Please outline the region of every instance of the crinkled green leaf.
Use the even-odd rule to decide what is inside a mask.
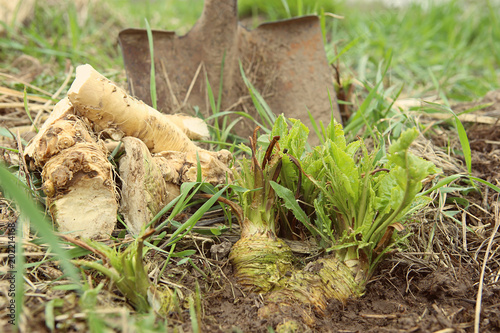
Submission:
[[[271,137],[277,136],[284,137],[288,135],[288,125],[286,121],[286,119],[282,113],[276,120],[273,126],[271,133]]]
[[[303,124],[299,120],[293,119],[288,119],[292,122],[292,126],[290,129],[287,137],[286,138],[286,142],[282,143],[280,139],[280,144],[282,145],[282,149],[287,148],[289,153],[293,156],[300,159],[304,154],[308,136],[309,134],[309,129]]]
[[[416,156],[411,153],[407,153],[408,166],[409,176],[413,182],[420,182],[430,175],[433,174],[439,173],[442,171],[431,162]]]
[[[409,148],[414,140],[418,137],[419,134],[417,129],[415,128],[410,128],[412,129],[408,129],[401,134],[400,138],[389,147],[389,154],[406,153],[406,152]],[[402,165],[399,166],[404,166],[404,160]],[[398,157],[400,156],[402,155],[398,155]]]
[[[290,190],[295,190],[297,186],[298,179],[298,175],[299,171],[297,167],[288,157],[289,156],[284,156],[282,160],[281,171],[280,175],[281,179],[281,183],[286,187],[292,189]]]
[[[346,141],[342,125],[337,122],[333,119],[332,120],[327,127],[328,139],[329,139],[336,144],[339,148],[344,149],[345,149],[346,145]]]
[[[314,202],[315,211],[317,216],[316,221],[316,225],[322,237],[335,238],[335,235],[333,231],[334,226],[332,221],[329,216],[326,212],[326,208],[324,204],[324,200],[315,199]],[[313,234],[315,233],[310,230]],[[306,225],[306,227],[311,228]]]
[[[354,155],[358,150],[361,146],[362,145],[362,141],[358,140],[358,141],[351,142],[346,148],[345,151],[347,154],[353,157]]]
[[[331,144],[329,151],[331,158],[325,160],[333,162],[329,165],[335,172],[334,177],[336,181],[340,181],[342,185],[349,194],[352,199],[357,198],[358,194],[360,176],[356,165],[352,156],[349,155],[336,144]]]

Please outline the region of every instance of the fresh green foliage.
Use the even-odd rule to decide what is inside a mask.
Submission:
[[[200,327],[202,317],[201,294],[200,289],[198,283],[197,283],[194,297],[189,297],[189,310],[191,321],[191,325],[193,333],[197,333],[201,332]]]
[[[324,10],[345,16],[342,20],[321,16],[321,22],[329,63],[339,64],[341,82],[355,85],[359,106],[342,131],[338,125],[317,124],[315,129],[323,141],[322,146],[311,149],[305,145],[306,130],[301,123],[278,118],[275,122],[253,86],[247,84],[250,94],[264,117],[258,123],[268,130],[274,124],[271,136],[280,135],[281,177],[265,185],[247,180],[248,189],[240,188],[236,191],[251,209],[254,199],[267,206],[260,191],[271,197],[274,192],[279,196],[278,214],[289,212],[320,240],[320,244],[345,260],[358,260],[371,272],[386,250],[393,246],[395,230],[402,227],[405,215],[418,208],[431,192],[464,177],[456,174],[443,179],[421,193],[419,180],[425,173],[436,172],[430,165],[412,157],[406,148],[416,132],[404,130],[414,125],[411,117],[394,107],[392,100],[398,97],[422,97],[439,94],[446,101],[471,100],[499,87],[500,33],[498,5],[494,1],[464,3],[457,0],[422,8],[417,2],[398,11],[375,5],[368,10],[360,10],[355,2],[345,6],[334,1],[275,0],[267,1],[239,0],[240,15],[253,14],[253,24],[264,17],[271,20]],[[0,22],[8,30],[0,39],[0,71],[23,75],[23,67],[15,65],[15,60],[24,54],[36,58],[46,69],[30,83],[53,92],[62,84],[67,59],[74,65],[87,62],[108,76],[123,80],[123,65],[116,42],[117,31],[126,27],[144,27],[146,18],[154,29],[176,30],[181,34],[188,31],[201,12],[203,1],[113,1],[91,2],[83,9],[71,1],[63,1],[56,6],[37,1],[34,19],[16,31],[10,22]],[[57,286],[59,290],[82,290],[80,276],[69,260],[89,253],[79,247],[64,251],[51,226],[30,199],[29,189],[2,167],[0,174],[2,193],[18,203],[19,209],[40,238],[33,240],[33,244],[46,244],[55,255],[33,262],[25,263],[17,259],[19,273],[52,260],[57,260],[73,283]],[[170,247],[164,270],[172,257],[181,258],[181,262],[190,264],[190,251],[174,252],[178,240],[194,229],[198,215],[182,225],[172,218],[190,205],[199,183],[183,184],[182,195],[155,217],[151,225],[172,208],[172,212],[159,228],[172,224],[176,234],[170,237],[164,232],[154,240],[143,244],[160,252],[159,241],[166,241]],[[151,310],[144,315],[138,314],[127,318],[126,327],[141,332],[165,332],[168,325]],[[221,147],[242,139],[230,133],[235,123],[222,121],[213,141]],[[63,299],[53,299],[45,305],[46,324],[49,329],[55,329],[55,312],[63,308]],[[84,284],[80,307],[85,311],[96,304],[96,296],[102,285],[92,289]],[[249,117],[245,112],[220,112],[220,99],[208,94],[214,113],[207,120],[219,120],[229,114]],[[458,119],[453,114],[469,173],[471,156],[466,134]],[[201,324],[198,293],[189,307],[194,331]],[[96,317],[89,316],[89,330],[103,331],[100,320],[107,322],[108,318],[96,313]],[[362,140],[353,141],[357,135],[375,140],[375,149],[370,153]],[[0,84],[23,91],[23,83],[7,82],[0,75]],[[479,182],[499,192],[498,186],[469,175],[470,183]],[[145,268],[131,265],[121,268],[140,276]],[[384,138],[402,138],[389,148],[385,147]],[[449,112],[452,108],[428,104],[435,111]],[[124,246],[115,250],[117,266],[121,265],[118,251],[127,251]],[[257,140],[267,148],[269,134]],[[139,258],[132,247],[127,254],[132,260]],[[10,132],[0,127],[0,135],[15,137]],[[39,94],[32,88],[27,88],[26,95]],[[263,151],[257,151],[258,162],[262,161]],[[210,189],[210,193],[220,196],[219,189]],[[18,285],[17,297],[24,297],[23,292]],[[455,187],[439,190],[449,194]],[[19,227],[16,234],[20,245],[21,231]],[[299,169],[290,156],[301,162]],[[251,170],[252,161],[247,159],[247,169]],[[467,202],[451,199],[465,207]],[[370,265],[365,263],[371,252]],[[263,174],[274,175],[263,169]],[[411,167],[415,163],[423,168]]]
[[[468,100],[482,96],[488,91],[499,87],[498,79],[500,58],[498,50],[499,46],[495,41],[500,35],[500,28],[496,23],[499,19],[498,4],[492,1],[482,2],[467,2],[455,0],[443,2],[434,1],[428,8],[417,1],[397,10],[374,4],[367,10],[366,6],[361,4],[348,4],[335,13],[344,16],[343,20],[331,19],[331,35],[333,39],[326,47],[330,60],[336,56],[335,48],[341,49],[355,39],[359,40],[340,61],[344,70],[344,76],[349,73],[361,82],[374,82],[379,61],[384,58],[388,50],[393,49],[393,59],[385,84],[397,86],[404,85],[403,96],[420,97],[435,94],[435,87],[429,74],[433,73],[440,83],[441,89],[448,92],[450,98],[454,100]]]
[[[393,107],[394,102],[388,102],[391,100],[396,100],[401,93],[402,87],[396,92],[395,96],[392,96],[395,86],[385,89],[383,82],[391,65],[392,56],[392,52],[388,52],[384,61],[379,63],[376,78],[376,84],[372,86],[366,82],[365,88],[369,93],[356,111],[347,122],[345,126],[345,132],[350,134],[351,139],[358,136],[375,138],[377,131],[392,135],[397,138],[410,120],[405,115]]]
[[[25,225],[29,226],[29,220],[26,216],[22,215],[17,220],[16,240],[15,245],[16,250],[15,257],[15,269],[16,273],[15,288],[16,293],[15,298],[16,303],[18,306],[19,311],[16,311],[15,326],[18,327],[20,316],[23,312],[24,298],[24,293],[25,289],[24,282],[25,265],[26,263],[24,255],[24,249],[23,245],[24,239],[23,230]]]
[[[203,204],[194,214],[190,216],[190,218],[176,229],[167,242],[167,245],[172,245],[178,242],[183,237],[193,229],[197,221],[201,219],[204,214],[217,202],[218,198],[222,196],[227,190],[227,185],[212,195],[212,197],[205,202]],[[179,200],[174,208],[170,214],[170,218],[163,223],[170,223],[174,224],[173,218],[178,214],[173,215],[177,210],[182,211],[178,205],[182,208],[186,207],[187,200],[188,200],[197,193],[203,183],[198,184],[194,183],[195,184],[191,186],[197,185],[199,186],[187,197],[189,199]],[[181,188],[181,192],[180,199],[185,198],[185,189]],[[189,187],[192,183],[183,183],[182,187],[183,186]],[[211,187],[207,185],[208,189]]]
[[[307,131],[300,122],[294,120],[292,128],[288,131],[284,117],[280,116],[273,129],[273,133],[281,133],[280,148],[289,150],[291,155],[296,154],[297,159],[301,161],[302,171],[286,165],[284,157],[280,180],[291,190],[281,187],[275,192],[284,202],[285,207],[293,212],[296,218],[303,223],[312,234],[321,238],[323,246],[334,252],[344,262],[355,260],[360,265],[359,269],[368,277],[376,265],[393,243],[394,230],[401,229],[403,217],[425,197],[418,195],[422,188],[422,181],[428,176],[440,172],[433,164],[418,157],[409,152],[410,145],[419,134],[416,129],[409,129],[403,132],[398,140],[389,147],[386,156],[380,155],[381,147],[375,147],[373,151],[369,152],[362,139],[347,143],[342,126],[333,120],[326,129],[325,143],[314,148],[312,152],[306,152],[304,144]],[[291,192],[302,193],[302,201],[314,204],[314,209],[308,207],[300,208]],[[307,176],[303,182],[298,182],[301,171]]]
[[[270,128],[272,127],[276,119],[274,114],[262,96],[255,88],[248,78],[247,78],[243,68],[241,62],[239,64],[240,72],[244,82],[247,87],[253,103],[257,110],[259,116],[264,125],[257,123],[267,134]]]
[[[239,0],[239,16],[244,17],[251,14],[255,18],[264,16],[266,20],[282,19],[301,14],[320,13],[320,9],[345,17],[341,19],[326,17],[325,25],[327,40],[325,47],[331,62],[344,50],[349,49],[340,59],[342,79],[352,77],[361,82],[374,82],[380,60],[384,59],[388,49],[394,50],[391,68],[384,84],[399,87],[404,85],[403,96],[419,97],[434,93],[434,86],[429,75],[429,70],[438,78],[444,91],[450,92],[450,98],[464,100],[482,96],[488,91],[499,87],[498,76],[500,59],[497,41],[500,37],[498,4],[492,2],[468,2],[466,6],[462,1],[436,2],[426,9],[417,2],[401,9],[393,9],[374,4],[368,10],[355,3],[322,0],[318,1],[277,0],[267,1]],[[23,54],[35,57],[43,64],[56,61],[59,66],[57,73],[63,73],[66,59],[70,59],[73,64],[90,63],[101,72],[111,68],[116,70],[124,67],[116,43],[116,37],[119,30],[127,27],[145,27],[145,17],[153,29],[175,30],[181,35],[189,31],[200,15],[203,7],[203,0],[197,0],[188,2],[168,0],[164,1],[150,0],[146,2],[112,0],[104,2],[92,2],[81,7],[68,0],[55,5],[36,2],[34,19],[17,31],[12,27],[11,22],[4,22],[8,32],[0,40],[0,63],[12,69],[11,62]],[[49,72],[41,75],[32,83],[48,90],[64,81],[64,75],[55,75]],[[356,39],[355,45],[348,47]]]
[[[6,128],[4,127],[0,127],[0,136],[2,136],[10,139],[17,140],[17,136],[10,131]],[[19,138],[22,144],[25,145],[27,144],[26,140],[22,139],[24,138]],[[7,149],[13,151],[18,152],[18,150],[16,149]]]
[[[77,265],[84,266],[97,270],[112,280],[127,299],[135,308],[139,312],[143,313],[149,311],[150,307],[147,297],[150,282],[143,261],[143,246],[144,240],[141,238],[136,238],[125,250],[118,248],[112,248],[102,243],[89,240],[86,241],[87,244],[104,254],[111,267],[107,267],[103,264],[97,262],[80,259],[72,261]]]
[[[225,111],[221,111],[222,95],[224,83],[223,78],[225,59],[225,54],[224,54],[221,65],[221,70],[219,79],[219,83],[217,99],[215,98],[213,89],[206,74],[205,80],[207,89],[207,93],[212,115],[205,119],[205,121],[209,122],[213,121],[213,125],[210,127],[210,131],[214,140],[204,142],[217,144],[213,147],[216,151],[218,149],[223,149],[229,146],[234,150],[236,142],[242,142],[244,139],[232,133],[232,130],[242,117],[251,118],[251,116],[243,112]],[[204,118],[199,112],[199,107],[195,108],[197,114],[202,118]],[[234,117],[232,121],[229,123],[231,115],[238,116],[238,118]]]
[[[91,3],[82,4],[78,5],[71,1],[63,1],[56,4],[48,4],[44,2],[34,2],[34,18],[18,30],[7,23],[6,27],[6,34],[0,37],[0,66],[9,66],[9,72],[17,68],[11,66],[11,62],[23,54],[37,58],[42,64],[56,63],[60,66],[55,70],[63,74],[55,75],[49,71],[38,76],[36,81],[30,83],[38,86],[43,86],[47,90],[55,91],[54,87],[58,87],[65,77],[63,73],[66,62],[69,58],[74,64],[87,63],[97,64],[100,70],[111,68],[115,64],[120,64],[120,59],[116,47],[115,37],[118,32],[119,20],[116,14],[113,14],[109,7]],[[103,22],[107,22],[104,27]]]
[[[34,127],[35,132],[39,133],[38,132],[38,129],[34,123],[29,110],[28,105],[27,92],[26,87],[25,85],[24,90],[23,99],[24,109],[31,123]]]
[[[78,291],[80,288],[80,282],[76,268],[70,263],[68,255],[53,232],[49,222],[45,218],[28,193],[30,193],[28,187],[12,174],[4,165],[0,165],[0,188],[4,196],[11,199],[16,203],[21,215],[17,220],[15,226],[7,228],[4,236],[15,238],[15,245],[16,249],[15,258],[15,269],[10,269],[15,272],[15,283],[16,289],[15,300],[18,308],[15,314],[15,324],[17,328],[19,321],[19,317],[22,313],[24,301],[24,276],[27,264],[24,259],[23,236],[23,224],[31,225],[39,234],[42,241],[50,246],[55,256],[60,260],[62,268],[68,277],[72,279]]]
[[[96,288],[91,288],[89,284],[85,280],[85,284],[83,287],[84,291],[81,296],[78,302],[80,306],[87,314],[87,322],[89,326],[90,331],[95,333],[104,331],[106,324],[105,320],[100,316],[96,310],[97,304],[97,299],[98,295],[104,286],[103,282],[99,283]]]
[[[240,69],[242,77],[248,89],[249,93],[256,108],[259,117],[256,119],[248,113],[243,111],[222,111],[221,109],[223,86],[223,75],[225,59],[225,54],[222,60],[217,99],[215,98],[213,89],[206,75],[205,81],[207,88],[207,93],[212,115],[206,118],[199,112],[199,108],[195,107],[196,115],[203,119],[210,124],[213,120],[213,125],[209,127],[213,140],[207,140],[203,141],[214,145],[211,147],[215,150],[229,148],[233,154],[238,154],[242,146],[236,145],[247,141],[247,138],[243,138],[232,132],[235,125],[243,118],[250,120],[268,133],[275,119],[275,115],[270,109],[264,99],[247,78],[240,63]]]
[[[112,280],[138,312],[144,313],[149,311],[151,307],[165,315],[170,310],[172,293],[168,288],[153,288],[147,273],[143,258],[147,251],[143,249],[145,244],[150,248],[169,254],[163,270],[171,257],[183,257],[180,263],[188,262],[203,275],[205,274],[188,258],[195,251],[185,251],[173,254],[176,243],[192,230],[196,223],[214,204],[221,195],[226,192],[227,186],[218,191],[208,200],[183,224],[176,224],[176,229],[168,239],[164,240],[167,246],[173,247],[170,253],[145,240],[152,234],[141,235],[124,249],[111,247],[102,243],[90,240],[85,240],[88,245],[104,255],[105,264],[81,259],[72,261],[77,265],[97,270]],[[162,215],[171,210],[169,218],[157,227],[159,229],[168,224],[174,225],[173,218],[187,207],[189,202],[202,187],[214,190],[210,184],[194,183],[184,183],[181,188],[182,194],[167,205],[153,218],[149,225],[153,225]]]
[[[233,203],[232,207],[240,222],[241,238],[232,246],[229,258],[233,265],[235,271],[235,275],[242,284],[260,292],[267,292],[276,287],[285,275],[291,271],[293,258],[291,249],[285,242],[277,237],[277,213],[279,205],[275,192],[276,181],[280,173],[282,158],[275,146],[278,137],[273,137],[270,143],[266,143],[267,149],[257,149],[257,128],[250,139],[251,159],[244,158],[239,161],[240,169],[235,173],[235,180],[238,186],[244,188],[243,192],[238,190],[239,206]]]
[[[243,0],[245,1],[238,1],[240,16],[256,16],[264,14],[270,20],[288,19],[293,17],[311,14],[319,14],[321,9],[328,12],[335,12],[340,7],[338,1],[322,0],[313,1],[297,0],[271,0],[273,1],[265,0]]]
[[[63,299],[56,298],[49,301],[47,303],[45,307],[45,323],[48,328],[52,330],[56,329],[55,328],[55,308],[61,307],[65,304]]]
[[[251,159],[244,158],[238,161],[241,171],[235,173],[236,183],[247,190],[243,192],[238,192],[239,198],[239,203],[242,207],[245,224],[244,232],[252,234],[257,230],[261,232],[268,230],[272,232],[276,232],[275,219],[275,215],[276,211],[274,190],[271,182],[278,177],[281,167],[281,163],[279,155],[273,153],[275,140],[267,148],[267,150],[257,150],[257,146],[256,131],[250,143],[252,152]],[[247,226],[246,221],[249,222]]]

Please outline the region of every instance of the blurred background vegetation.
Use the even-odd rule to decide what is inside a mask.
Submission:
[[[390,68],[384,80],[386,87],[402,88],[402,97],[423,97],[445,91],[448,98],[459,101],[476,99],[499,86],[500,39],[500,6],[492,1],[441,1],[429,6],[421,6],[419,1],[398,8],[384,5],[375,1],[299,0],[239,0],[239,18],[245,26],[252,27],[264,21],[284,19],[298,15],[323,12],[338,15],[342,18],[325,15],[325,47],[330,61],[337,63],[343,81],[374,82],[381,63],[389,60],[388,53],[392,51]],[[88,62],[98,70],[116,80],[124,80],[124,70],[117,39],[118,31],[130,27],[145,27],[145,18],[153,29],[175,30],[181,35],[187,33],[199,16],[203,7],[203,0],[150,0],[146,1],[126,0],[97,1],[91,0],[65,1],[61,0],[33,1],[33,17],[24,26],[16,28],[12,22],[3,22],[4,32],[0,38],[0,71],[16,75],[23,70],[23,62],[18,59],[23,55],[35,58],[44,68],[43,72],[35,77],[32,84],[43,87],[47,90],[56,89],[64,79],[63,72],[70,62],[74,66]],[[16,87],[16,83],[3,84],[0,80],[0,84]]]

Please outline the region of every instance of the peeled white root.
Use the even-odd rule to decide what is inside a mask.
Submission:
[[[131,136],[141,139],[153,153],[164,151],[197,151],[197,147],[188,137],[185,133],[163,114],[131,96],[95,70],[89,64],[76,67],[76,78],[68,92],[69,99],[78,113],[93,122],[96,130],[107,132],[115,141],[125,136]]]
[[[122,139],[124,145],[125,153],[119,162],[119,171],[122,183],[120,210],[130,231],[134,234],[139,234],[144,226],[169,202],[178,195],[179,190],[177,185],[173,194],[171,188],[167,187],[160,169],[154,161],[147,147],[141,140],[131,137],[126,137]]]
[[[190,152],[163,152],[152,157],[146,145],[141,140],[131,137],[123,138],[125,154],[119,161],[119,170],[122,183],[120,210],[128,227],[134,234],[138,234],[161,209],[180,194],[180,185],[184,182],[192,182],[197,180],[197,164],[196,153]],[[205,154],[201,152],[198,154],[202,173],[202,179],[214,185],[227,183],[227,172],[224,163],[220,161],[228,157],[223,154],[218,158],[213,154]]]
[[[100,238],[109,236],[113,230],[116,223],[116,214],[118,206],[112,174],[112,167],[103,146],[99,144],[88,131],[88,126],[80,119],[73,114],[73,108],[66,97],[56,105],[52,113],[39,132],[30,142],[25,151],[25,157],[32,169],[42,169],[43,189],[47,197],[47,205],[55,223],[60,231],[75,237]]]
[[[42,175],[44,181],[43,188],[47,196],[47,205],[59,232],[66,233],[74,237],[97,238],[109,237],[114,229],[117,219],[116,215],[118,206],[112,174],[111,165],[102,150],[94,143],[78,143],[54,156],[44,165]]]

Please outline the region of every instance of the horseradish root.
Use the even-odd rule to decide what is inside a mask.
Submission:
[[[233,178],[232,171],[226,166],[230,163],[231,157],[230,151],[222,150],[218,152],[211,152],[201,149],[196,152],[186,152],[166,151],[154,155],[156,163],[159,165],[166,181],[171,183],[180,184],[184,182],[194,182],[197,178],[197,163],[199,158],[202,175],[202,180],[213,185],[225,184],[228,180]]]
[[[32,168],[42,169],[43,190],[47,196],[47,205],[59,232],[69,233],[73,236],[95,238],[109,236],[113,230],[116,222],[116,214],[118,206],[112,174],[112,166],[102,145],[99,145],[88,131],[88,126],[81,120],[73,114],[72,107],[66,98],[56,105],[53,112],[40,131],[30,142],[24,153]]]
[[[181,161],[171,163],[190,164],[184,173],[182,181],[196,181],[196,155],[198,154],[202,167],[203,178],[209,182],[218,184],[226,182],[226,176],[232,177],[232,172],[227,168],[232,159],[229,151],[211,152],[197,147],[185,133],[189,133],[193,137],[204,137],[208,135],[207,127],[200,126],[200,120],[190,117],[174,115],[165,115],[152,108],[141,101],[137,100],[96,71],[89,64],[76,67],[76,78],[68,92],[68,97],[78,114],[89,119],[94,125],[94,129],[99,132],[104,132],[117,140],[125,136],[135,137],[143,141],[152,154],[159,153],[171,160],[180,156],[174,152],[182,152]]]
[[[120,161],[119,171],[122,182],[121,211],[131,232],[137,234],[161,209],[178,195],[180,185],[184,182],[196,181],[199,160],[203,180],[214,185],[226,183],[233,176],[228,166],[232,159],[229,151],[210,152],[196,146],[190,139],[206,138],[208,134],[207,125],[200,119],[177,115],[164,115],[132,97],[96,71],[89,65],[78,66],[76,78],[66,97],[58,103],[38,134],[32,140],[24,152],[31,169],[42,170],[43,189],[47,196],[47,205],[60,232],[69,232],[74,236],[93,238],[108,236],[114,230],[118,205],[113,176],[112,166],[107,157],[107,150],[102,142],[95,139],[105,133],[115,140],[122,140],[125,147],[125,154]]]
[[[56,104],[51,114],[35,137],[34,136],[25,150],[25,155],[31,169],[38,168],[42,168],[49,159],[63,150],[81,142],[90,142],[94,140],[85,124],[73,114],[73,108],[67,97]]]
[[[79,114],[87,118],[94,123],[96,131],[105,131],[113,138],[117,140],[124,136],[131,136],[141,139],[153,153],[164,151],[197,151],[197,147],[184,132],[171,122],[169,118],[144,103],[130,96],[122,89],[96,71],[89,64],[76,67],[76,78],[68,92],[69,99]]]
[[[119,159],[119,171],[122,181],[122,185],[120,211],[124,216],[125,222],[133,234],[139,234],[144,226],[170,201],[178,195],[179,191],[178,186],[174,193],[170,193],[159,167],[155,163],[146,145],[139,139],[132,137],[126,137],[122,139],[125,149],[125,154]]]

